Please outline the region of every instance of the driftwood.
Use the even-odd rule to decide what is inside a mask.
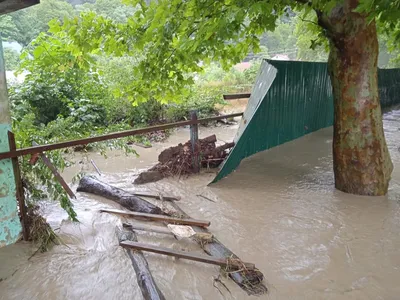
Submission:
[[[260,295],[267,292],[267,288],[262,282],[264,277],[262,273],[257,269],[253,270],[242,270],[238,272],[228,272],[230,278],[250,295]],[[226,247],[217,239],[213,236],[211,241],[205,243],[203,239],[195,239],[197,243],[201,246],[206,253],[216,258],[222,259],[241,260],[233,252]],[[183,218],[190,219],[190,216],[185,213],[176,203],[177,202],[169,202]],[[89,188],[84,191],[91,193],[95,192],[98,195],[107,197],[110,192],[106,192],[103,196],[101,188],[93,189]],[[194,225],[193,228],[197,233],[209,233],[208,230]],[[104,185],[109,188],[116,189],[121,193],[131,195],[124,191],[100,182],[100,188]],[[155,214],[163,214],[160,208],[158,212],[151,212]],[[126,207],[129,209],[135,211],[135,209]],[[97,179],[95,182],[99,182]]]
[[[208,221],[192,219],[185,219],[172,217],[156,214],[150,214],[138,212],[133,212],[111,209],[101,209],[100,212],[104,212],[111,213],[124,216],[153,221],[167,222],[165,223],[171,224],[188,225],[193,226],[206,227],[210,226],[210,222]]]
[[[131,260],[134,269],[136,274],[137,281],[143,296],[144,300],[165,300],[164,296],[157,286],[151,273],[146,259],[141,251],[134,251],[125,247],[128,256]],[[133,231],[123,230],[117,228],[116,232],[118,237],[119,243],[130,242],[138,242],[135,234]]]
[[[257,268],[253,270],[243,270],[239,272],[228,272],[230,278],[236,283],[244,290],[250,295],[261,295],[267,292],[267,287],[262,283],[264,276]],[[231,259],[235,259],[240,261],[239,257],[236,255],[213,236],[212,241],[210,242],[204,243],[204,241],[200,239],[195,239],[207,254],[217,258],[224,259],[230,258]],[[182,217],[190,219],[190,216],[183,211],[175,202],[171,202],[171,204],[182,216]],[[198,233],[210,233],[207,229],[201,227],[193,226],[192,228]]]
[[[165,255],[191,260],[204,263],[216,265],[228,268],[233,270],[242,269],[254,270],[255,266],[254,264],[241,262],[235,260],[215,258],[215,257],[204,255],[200,255],[195,253],[191,253],[186,251],[181,251],[168,248],[150,245],[136,242],[128,241],[120,242],[120,246],[130,249],[139,250],[160,254]]]
[[[89,176],[85,176],[80,180],[79,185],[77,189],[78,192],[84,192],[91,193],[96,195],[101,196],[114,201],[118,203],[122,206],[130,210],[138,212],[153,214],[164,214],[160,208],[130,193],[118,188],[109,185],[101,181],[96,178]]]

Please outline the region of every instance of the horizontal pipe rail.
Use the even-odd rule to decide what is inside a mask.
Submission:
[[[233,100],[237,99],[250,98],[251,94],[252,93],[239,93],[237,94],[229,94],[223,95],[224,100]]]
[[[134,129],[92,137],[76,140],[61,142],[52,144],[29,147],[6,152],[0,153],[0,160],[10,158],[27,155],[39,153],[52,150],[56,150],[80,145],[86,145],[91,143],[98,142],[119,138],[137,135],[160,130],[164,130],[188,125],[204,123],[212,121],[241,116],[244,114],[242,113],[236,113],[232,114],[206,118],[200,119],[196,122],[191,120],[165,124],[138,129]]]

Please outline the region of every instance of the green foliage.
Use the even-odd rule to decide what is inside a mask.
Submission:
[[[56,36],[69,36],[75,46],[85,53],[92,53],[100,48],[106,53],[114,55],[127,54],[133,56],[140,52],[142,56],[133,70],[135,81],[124,87],[124,92],[130,95],[135,102],[143,102],[150,98],[154,98],[165,103],[173,100],[181,101],[189,95],[189,85],[193,84],[193,73],[201,71],[200,62],[209,62],[211,57],[221,61],[222,66],[226,69],[231,65],[238,62],[248,53],[249,49],[258,50],[258,39],[256,35],[262,33],[266,29],[274,29],[277,16],[272,12],[277,8],[272,5],[264,7],[257,4],[251,9],[249,14],[245,14],[240,7],[233,5],[233,9],[229,8],[223,3],[202,4],[189,1],[184,4],[178,2],[161,1],[151,2],[149,6],[144,5],[124,24],[118,24],[89,13],[83,13],[79,19],[72,20],[63,24],[52,24],[51,31]],[[261,10],[266,15],[270,14],[270,18],[260,18]],[[225,12],[226,18],[218,18],[221,10]],[[228,40],[228,43],[215,41],[223,41]],[[230,41],[240,41],[234,43]],[[102,35],[97,34],[101,31]]]
[[[46,124],[51,121],[57,119],[58,115],[68,115],[68,99],[72,99],[75,97],[74,92],[64,79],[52,78],[48,76],[44,78],[40,76],[34,76],[37,74],[31,74],[26,79],[23,85],[16,87],[10,94],[10,99],[15,107],[22,107],[28,111],[29,110],[33,112],[35,116],[35,123],[38,124],[42,123]]]
[[[76,122],[81,123],[86,125],[84,126],[102,126],[107,125],[106,118],[106,110],[100,105],[93,103],[93,101],[86,99],[77,99],[79,100],[74,99],[74,101],[70,102],[68,105],[70,109],[70,115],[74,120]]]
[[[247,83],[248,83],[252,86],[253,86],[256,80],[256,78],[260,70],[261,64],[261,60],[255,60],[251,62],[251,64],[250,68],[249,68],[244,71],[244,75],[246,79]]]
[[[40,4],[32,6],[28,8],[14,12],[9,15],[11,17],[13,25],[13,32],[6,36],[10,39],[16,41],[23,45],[27,45],[42,32],[47,31],[48,27],[48,22],[53,19],[63,20],[64,18],[68,18],[74,15],[73,7],[67,2],[60,0],[41,0]]]
[[[297,50],[296,47],[296,38],[294,34],[295,28],[295,23],[291,17],[284,22],[280,21],[277,22],[275,30],[271,32],[265,32],[262,36],[260,40],[260,44],[264,46],[268,49],[268,56],[272,57],[277,54],[287,54],[291,59],[295,59]]]
[[[306,13],[307,12],[303,10],[295,20],[295,29],[294,34],[296,37],[296,45],[298,49],[297,56],[298,59],[304,61],[317,61],[326,62],[328,58],[329,48],[328,40],[327,39],[321,30],[317,22],[317,16],[314,11]]]
[[[76,220],[76,214],[73,208],[73,206],[68,196],[59,184],[54,182],[53,176],[50,170],[41,162],[34,165],[29,164],[29,156],[24,156],[20,158],[21,172],[28,188],[28,200],[32,202],[43,199],[47,196],[50,196],[50,198],[60,202],[61,207],[67,212],[71,219]],[[13,118],[13,131],[15,135],[18,148],[25,147],[31,147],[33,142],[41,144],[51,141],[41,129],[44,129],[33,125],[33,121],[35,117],[33,114],[29,114],[21,118]],[[63,170],[66,165],[61,150],[49,152],[49,157],[53,164],[61,171]],[[46,193],[42,190],[46,188]]]
[[[204,69],[204,70],[200,75],[198,82],[201,84],[211,85],[225,85],[223,86],[241,85],[249,82],[248,81],[245,76],[245,73],[238,70],[233,67],[228,70],[229,71],[224,70],[221,66],[215,63],[212,63]]]
[[[116,125],[105,128],[93,126],[93,120],[90,124],[76,116],[64,118],[61,117],[54,121],[50,122],[46,125],[35,125],[35,115],[31,113],[25,114],[23,116],[17,115],[22,112],[13,108],[13,132],[15,132],[17,145],[18,148],[31,147],[33,142],[40,144],[46,144],[98,135],[116,131],[128,129],[128,125]],[[20,160],[22,174],[28,188],[29,201],[32,202],[46,198],[52,199],[60,202],[61,207],[66,211],[72,220],[77,220],[77,215],[73,209],[73,205],[68,196],[59,183],[55,181],[54,177],[48,167],[39,160],[34,166],[29,163],[30,156],[23,156]],[[123,149],[127,153],[136,153],[133,149],[127,145],[129,138],[114,140],[92,144],[93,148],[104,154],[106,149]],[[67,166],[73,162],[66,161],[64,150],[56,150],[45,153],[60,172]],[[87,113],[82,116],[87,118]]]
[[[92,3],[85,3],[81,5],[76,5],[76,9],[79,13],[86,11],[92,11],[99,15],[110,18],[114,21],[119,23],[123,23],[127,21],[129,17],[133,15],[135,11],[136,11],[134,7],[130,6],[124,5],[121,0],[98,0]]]
[[[6,70],[11,71],[15,71],[19,66],[20,61],[19,54],[18,52],[12,49],[8,48],[3,48],[4,58]]]
[[[12,92],[14,128],[18,133],[17,139],[20,146],[30,146],[33,139],[39,143],[46,143],[78,138],[160,122],[185,119],[190,109],[198,109],[201,118],[216,113],[216,106],[224,104],[221,95],[226,92],[249,91],[258,72],[258,61],[243,73],[231,67],[242,61],[249,52],[258,53],[258,57],[269,57],[279,54],[287,54],[292,58],[311,60],[326,60],[327,40],[316,20],[316,12],[327,15],[341,0],[290,1],[286,0],[260,1],[227,0],[223,1],[171,0],[148,1],[125,0],[123,5],[117,0],[108,1],[98,0],[83,4],[73,3],[81,14],[75,17],[71,4],[58,0],[42,0],[42,4],[7,16],[0,17],[7,38],[16,40],[26,45],[36,37],[24,51],[21,58],[20,69],[31,72],[25,83]],[[365,12],[380,25],[381,32],[385,34],[384,44],[394,52],[398,47],[399,20],[398,16],[399,0],[391,1],[361,0],[358,10]],[[71,204],[59,186],[52,186],[51,174],[41,165],[30,166],[24,161],[24,174],[33,182],[42,186],[75,218]],[[117,141],[94,145],[103,150],[107,147],[126,147],[127,138]],[[51,159],[62,169],[65,165],[62,152],[51,152]],[[38,198],[40,194],[38,190],[32,195]]]
[[[15,24],[11,15],[7,14],[0,16],[0,21],[1,35],[2,39],[10,40],[14,40],[17,35],[18,37],[19,32],[18,29]]]
[[[221,87],[194,86],[191,90],[190,94],[186,100],[179,103],[169,104],[166,113],[168,120],[175,121],[187,120],[190,111],[196,109],[198,112],[198,117],[201,118],[208,117],[212,115],[216,115],[218,113],[217,109],[217,105],[224,105],[225,103],[221,95]]]
[[[315,0],[306,2],[281,0],[267,1],[241,1],[237,0],[221,1],[204,0],[175,1],[163,0],[147,3],[137,0],[125,0],[126,3],[137,9],[133,15],[127,17],[127,21],[123,23],[114,21],[91,13],[82,13],[80,17],[64,23],[52,23],[51,32],[57,37],[67,37],[71,40],[68,44],[77,48],[73,51],[85,54],[97,53],[99,51],[115,56],[128,56],[137,58],[137,62],[131,70],[134,80],[126,84],[120,91],[125,94],[134,102],[139,103],[153,98],[165,103],[172,101],[181,102],[190,94],[190,87],[194,82],[193,75],[202,71],[212,60],[220,62],[224,70],[229,70],[231,66],[239,62],[251,51],[255,53],[260,51],[260,40],[267,49],[269,57],[279,53],[286,53],[293,58],[297,56],[296,42],[296,34],[304,37],[297,42],[300,49],[299,58],[312,59],[312,52],[306,51],[307,47],[317,50],[316,60],[324,60],[326,56],[323,41],[326,40],[319,25],[315,21],[315,10],[326,15],[342,1],[336,0],[327,1]],[[301,24],[295,29],[295,24],[291,20],[294,11],[300,11]],[[381,3],[382,1],[364,0],[360,7],[364,7],[366,2]],[[310,32],[316,33],[307,38],[303,38]],[[378,21],[384,18],[376,15]]]

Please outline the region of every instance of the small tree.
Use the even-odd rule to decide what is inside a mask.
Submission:
[[[127,54],[141,57],[133,71],[136,80],[125,87],[136,101],[145,101],[151,97],[165,101],[176,100],[186,95],[187,86],[194,82],[191,75],[202,70],[202,65],[216,59],[226,68],[241,61],[250,51],[257,52],[259,48],[259,37],[267,31],[273,31],[282,15],[291,16],[294,10],[301,12],[301,19],[316,23],[315,27],[329,42],[329,72],[333,88],[335,113],[334,124],[333,153],[335,185],[341,191],[363,195],[385,195],[393,168],[384,136],[378,92],[377,71],[378,44],[377,37],[377,24],[390,35],[389,44],[394,48],[398,43],[400,35],[400,1],[374,0],[237,0],[164,0],[152,1],[128,0],[124,2],[135,6],[137,10],[125,23],[117,23],[91,13],[86,13],[63,24],[53,23],[49,31],[56,37],[72,39],[63,50],[70,51],[78,62],[93,51],[121,55]],[[318,39],[312,43],[318,45]]]

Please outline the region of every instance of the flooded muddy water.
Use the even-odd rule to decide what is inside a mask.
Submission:
[[[106,161],[96,154],[90,154],[102,172],[101,180],[130,191],[137,190],[155,191],[182,196],[180,206],[192,217],[211,221],[210,231],[223,243],[245,261],[253,262],[264,274],[269,293],[257,298],[262,299],[400,299],[400,151],[400,110],[385,114],[384,124],[386,136],[395,168],[388,195],[384,197],[365,197],[346,194],[334,189],[331,148],[332,128],[324,129],[291,142],[245,159],[234,173],[216,184],[207,186],[216,174],[206,172],[187,178],[169,178],[158,182],[135,187],[131,183],[140,170],[156,163],[158,153],[164,148],[188,140],[188,129],[179,130],[165,143],[160,143],[149,149],[137,148],[140,157],[126,157],[118,152],[112,153]],[[98,212],[100,208],[118,208],[117,204],[92,195],[80,193],[74,203],[80,223],[75,224],[67,220],[66,215],[56,203],[46,204],[43,212],[53,227],[59,228],[59,234],[66,245],[55,246],[50,252],[37,254],[27,261],[30,247],[23,243],[0,249],[1,275],[7,273],[7,278],[0,283],[0,299],[142,299],[130,261],[118,244],[114,227],[121,224],[122,218]],[[231,292],[218,285],[220,292],[213,285],[213,278],[219,275],[218,267],[145,253],[155,280],[167,299],[252,299],[229,279],[222,279]],[[201,253],[197,243],[177,240],[160,234],[138,233],[138,241]],[[214,132],[221,141],[231,141],[238,128],[232,127],[201,128],[202,138]],[[93,167],[86,161],[66,170],[65,177],[69,180],[81,166],[94,173]],[[199,193],[215,201],[211,202],[197,196]]]

